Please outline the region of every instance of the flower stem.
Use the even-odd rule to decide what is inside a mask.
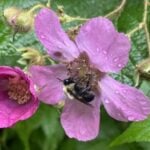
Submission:
[[[71,21],[86,21],[90,19],[87,18],[82,18],[78,16],[79,17],[73,17],[69,16]]]
[[[105,17],[110,18],[116,14],[121,12],[123,9],[126,3],[126,0],[122,0],[121,4],[114,10],[106,15],[105,16]]]
[[[31,13],[37,9],[47,7],[41,4],[38,4],[34,6],[27,12]]]
[[[128,31],[127,35],[130,39],[132,35],[139,30],[143,28],[144,25],[143,22],[141,23],[139,23],[139,25],[129,32]]]
[[[48,0],[46,6],[50,8],[51,6],[51,0]]]
[[[114,10],[106,15],[105,16],[105,17],[110,18],[116,14],[122,11],[126,3],[126,0],[122,0],[121,4]],[[77,17],[73,17],[69,16],[72,22],[73,21],[86,21],[90,19],[91,18],[85,18]]]
[[[131,37],[134,33],[143,28],[145,32],[147,43],[149,55],[150,55],[150,37],[147,25],[147,16],[148,10],[147,12],[149,2],[147,1],[149,0],[144,0],[144,9],[143,18],[141,23],[139,23],[139,25],[129,32],[127,33],[128,37]]]
[[[150,37],[147,25],[147,16],[148,10],[147,12],[148,6],[148,0],[145,0],[144,3],[144,8],[143,21],[144,26],[143,27],[145,32],[147,43],[149,54],[150,56]]]

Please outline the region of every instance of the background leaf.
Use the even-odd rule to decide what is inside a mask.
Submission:
[[[149,150],[150,143],[146,142],[136,143],[142,141],[149,141],[150,138],[148,133],[149,129],[150,119],[140,122],[131,124],[119,122],[112,119],[107,115],[104,109],[102,109],[101,118],[100,133],[98,137],[94,140],[89,142],[81,142],[71,139],[64,135],[64,132],[60,124],[59,118],[60,114],[56,108],[42,104],[37,113],[31,118],[25,121],[21,122],[17,124],[13,127],[9,129],[0,129],[0,149],[5,150],[17,150],[15,149],[27,150],[80,150],[84,149],[89,150],[97,150],[101,149],[106,150]],[[16,48],[27,47],[32,47],[38,49],[36,50],[45,51],[42,45],[39,43],[34,34],[34,30],[28,33],[20,34],[18,33],[15,38],[15,41],[12,41],[12,37],[13,33],[11,28],[6,24],[6,20],[0,15],[0,65],[21,66],[16,62],[21,58],[21,54],[16,51]],[[80,16],[84,18],[89,18],[99,16],[104,16],[119,6],[122,1],[120,0],[60,0],[54,1],[52,0],[52,9],[57,9],[57,5],[63,5],[65,11],[68,15],[75,16]],[[118,74],[112,74],[113,77],[122,82],[134,86],[134,73],[136,64],[142,60],[148,57],[148,49],[146,40],[146,36],[144,30],[139,30],[132,35],[131,40],[132,44],[132,48],[130,53],[130,57],[128,65]],[[119,16],[114,16],[113,21],[119,31],[127,33],[137,27],[142,20],[143,16],[144,8],[144,0],[127,0],[125,5]],[[35,5],[39,3],[46,4],[48,0],[0,0],[0,14],[2,14],[4,9],[8,7],[16,6],[16,7],[28,9]],[[150,85],[149,80],[140,78],[140,85],[139,87],[146,95],[150,97]],[[78,21],[75,21],[64,25],[64,27],[67,31],[68,28],[82,23]],[[148,26],[150,29],[150,7],[148,10]],[[124,143],[131,143],[115,147],[111,147],[109,146],[112,141],[112,145],[116,145]],[[121,135],[122,131],[124,133]]]
[[[132,124],[126,131],[114,140],[111,144],[111,146],[116,145],[127,143],[134,142],[139,142],[143,141],[143,142],[145,141],[146,142],[150,141],[150,119],[148,119],[146,120],[141,122],[133,123]]]

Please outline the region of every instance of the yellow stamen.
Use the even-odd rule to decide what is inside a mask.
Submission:
[[[28,102],[31,98],[31,93],[30,93],[28,85],[25,80],[24,80],[19,77],[15,77],[13,78],[9,78],[8,88],[8,92],[9,98],[15,101],[19,104],[24,104]]]

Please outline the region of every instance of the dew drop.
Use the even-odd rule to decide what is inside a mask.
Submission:
[[[106,99],[104,100],[106,104],[110,103],[108,99]]]
[[[108,51],[103,51],[103,55],[104,53],[106,56],[107,52]]]
[[[121,115],[119,112],[118,114],[119,118]]]
[[[91,27],[90,26],[86,26],[85,28],[85,32],[86,30],[87,32],[91,30]]]
[[[121,66],[122,68],[122,64],[118,64],[119,69]]]
[[[117,90],[114,92],[117,94],[119,94],[119,91]]]
[[[128,119],[129,121],[133,121],[135,118],[133,116],[129,116]]]
[[[41,35],[41,39],[45,39],[45,36],[43,35]]]
[[[112,61],[116,62],[120,59],[118,58],[114,58],[114,60]]]
[[[147,104],[147,103],[148,102],[144,101],[139,102],[144,105]]]
[[[127,93],[127,92],[124,88],[123,93]]]

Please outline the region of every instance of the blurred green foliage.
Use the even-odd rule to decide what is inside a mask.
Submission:
[[[73,139],[69,139],[64,133],[59,120],[60,113],[57,108],[43,104],[42,103],[37,113],[31,118],[25,121],[21,122],[17,124],[11,128],[7,129],[0,129],[0,150],[84,150],[82,149],[91,150],[138,150],[149,150],[150,143],[141,143],[141,141],[150,141],[149,133],[150,127],[150,119],[137,123],[132,123],[128,129],[129,124],[116,121],[112,119],[108,116],[102,107],[101,115],[100,134],[95,140],[88,142],[80,142]],[[14,6],[22,8],[30,8],[35,5],[39,3],[45,4],[48,2],[45,0],[1,0],[0,3],[0,59],[0,65],[21,66],[16,62],[20,58],[20,54],[14,49],[17,48],[26,47],[27,46],[36,48],[39,50],[44,51],[43,47],[37,40],[34,34],[34,30],[28,33],[20,34],[18,33],[15,38],[15,41],[12,41],[12,37],[13,33],[9,26],[6,24],[6,20],[2,16],[3,10],[8,7]],[[119,0],[58,0],[56,1],[52,1],[52,8],[56,9],[57,5],[63,5],[65,11],[68,15],[75,16],[80,16],[85,18],[89,18],[99,16],[104,16],[115,9],[123,1]],[[128,84],[134,85],[134,75],[135,65],[141,60],[148,57],[148,50],[145,32],[141,29],[134,33],[131,38],[132,48],[128,65],[117,75],[113,74],[116,79]],[[144,0],[127,0],[123,9],[120,14],[113,17],[114,24],[119,31],[127,33],[136,28],[143,19],[144,5]],[[141,79],[141,83],[139,87],[146,95],[150,97],[150,83],[146,79],[144,80]],[[65,29],[71,26],[75,25],[81,22],[74,22],[69,24],[64,24]],[[113,147],[112,145],[118,145],[124,143],[128,143],[133,141],[134,143],[128,144]],[[150,17],[150,9],[148,9],[148,18]],[[150,19],[147,23],[150,28]],[[135,143],[136,141],[140,142],[140,143]]]

